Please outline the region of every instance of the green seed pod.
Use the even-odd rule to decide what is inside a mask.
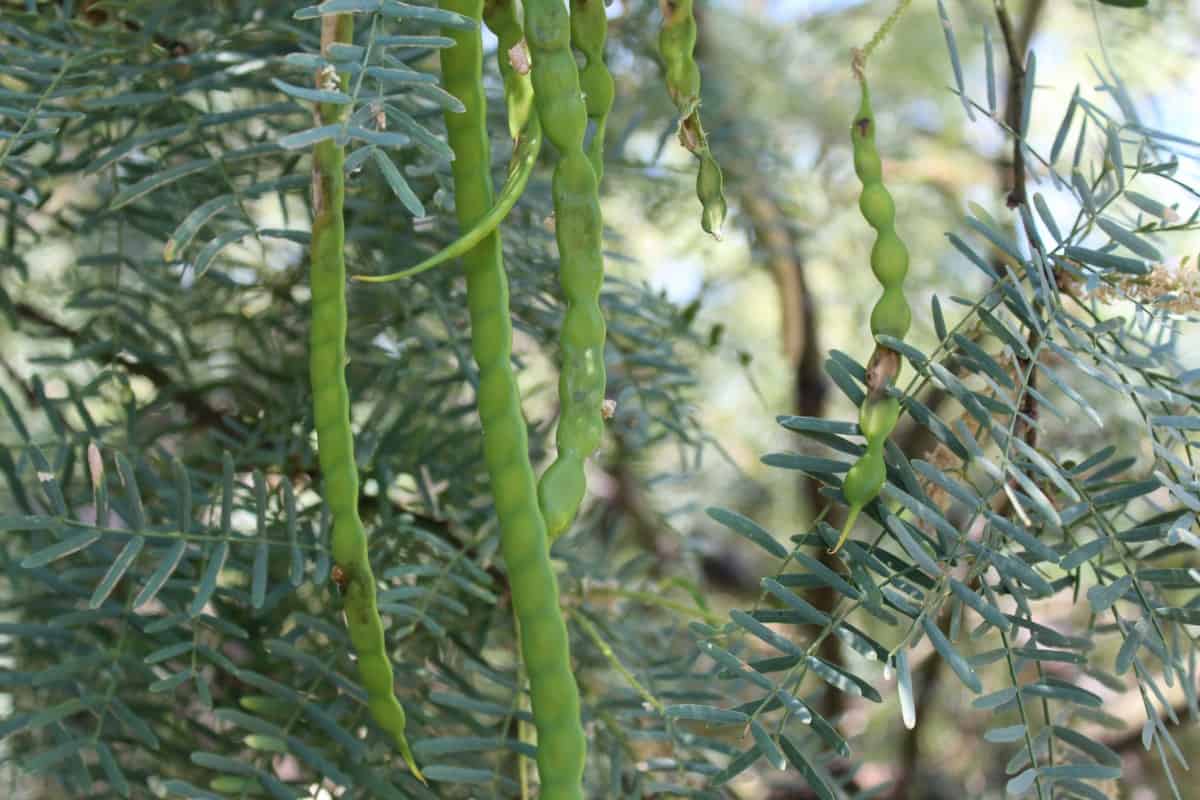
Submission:
[[[570,526],[586,492],[586,484],[583,471],[574,468],[573,464],[563,461],[558,461],[551,465],[542,476],[538,486],[539,503],[548,529],[566,530]]]
[[[698,104],[701,88],[701,76],[693,56],[697,35],[697,27],[693,10],[693,0],[660,0],[660,7],[663,17],[663,23],[659,37],[659,50],[665,68],[668,92],[683,116],[689,115]]]
[[[864,79],[860,107],[851,128],[851,137],[855,170],[863,185],[858,205],[863,217],[878,232],[870,260],[872,271],[884,290],[871,312],[870,325],[873,336],[888,336],[903,340],[911,324],[911,311],[903,291],[903,282],[907,274],[909,261],[908,251],[895,231],[895,203],[882,182],[882,164],[875,145],[875,122],[868,89]],[[900,364],[899,355],[878,343],[868,373],[868,394],[860,410],[859,424],[866,442],[866,451],[850,469],[843,484],[843,493],[849,506],[847,518],[837,542],[830,552],[837,552],[847,539],[861,510],[877,496],[886,480],[886,467],[882,450],[897,422],[900,411],[900,400],[886,395],[888,385],[894,381]]]
[[[498,43],[497,61],[504,84],[510,135],[515,140],[520,140],[527,123],[531,118],[533,107],[533,88],[529,75],[528,52],[518,6],[518,0],[485,0],[483,16],[488,28],[496,35]]]
[[[871,253],[871,266],[884,291],[871,315],[871,328],[874,335],[889,335],[902,339],[911,324],[911,311],[903,294],[902,285],[908,271],[908,251],[894,230],[895,210],[891,196],[881,182],[880,160],[875,145],[875,120],[871,106],[868,86],[863,81],[860,106],[851,129],[851,134],[856,171],[863,184],[859,205],[864,218],[877,232],[877,238]]]
[[[584,148],[589,109],[582,96],[579,72],[570,46],[570,27],[562,0],[525,0],[525,26],[531,51],[535,105],[546,136],[560,153],[552,183],[556,237],[560,259],[559,280],[568,304],[559,337],[562,366],[559,383],[560,417],[556,433],[557,457],[543,478],[539,493],[551,541],[566,531],[576,515],[586,487],[584,463],[598,448],[603,430],[602,408],[606,383],[604,356],[606,326],[598,301],[603,278],[602,229],[596,169]],[[595,29],[605,14],[599,0],[590,0],[578,9],[584,16],[577,24],[577,40],[596,76],[602,67],[603,34]]]
[[[878,154],[872,149],[856,147],[854,151],[854,164],[856,174],[865,186],[877,183],[882,180],[882,163]],[[873,133],[869,139],[873,144],[874,140]]]
[[[570,42],[570,31],[568,11],[562,2],[543,2],[539,0],[526,0],[524,22],[527,40],[532,51],[554,52],[568,50]]]
[[[604,51],[607,35],[607,16],[603,0],[571,0],[570,7],[571,40],[573,45],[584,57],[584,63],[579,73],[580,85],[584,95],[588,118],[594,126],[588,149],[589,157],[598,182],[602,179],[604,171],[603,153],[607,118],[613,104],[615,89],[612,77],[605,64]]]
[[[680,143],[700,160],[696,184],[697,196],[702,205],[701,223],[704,230],[718,239],[728,209],[723,194],[723,178],[719,165],[711,153],[699,114],[701,75],[694,58],[697,30],[693,9],[693,0],[660,0],[659,4],[663,19],[658,41],[668,92],[680,115],[679,137]]]
[[[903,291],[899,286],[894,286],[887,289],[877,302],[871,314],[870,321],[870,329],[875,336],[886,335],[899,339],[903,339],[909,329],[911,322],[911,310],[904,296]]]
[[[598,299],[603,276],[602,221],[598,199],[597,151],[593,149],[591,159],[583,148],[590,108],[582,98],[579,74],[570,46],[570,26],[562,0],[525,0],[525,28],[531,52],[535,106],[545,134],[559,154],[552,185],[560,266],[559,279],[567,304],[560,340],[562,365],[559,383],[560,417],[556,433],[557,457],[543,477],[538,492],[549,539],[564,533],[574,519],[586,488],[584,461],[598,448],[603,430],[602,410],[606,381],[604,355],[606,328]],[[545,542],[540,542],[537,555],[514,545],[503,552],[510,569],[512,592],[522,638],[522,650],[530,680],[534,720],[538,735],[537,759],[543,800],[581,800],[586,746],[580,719],[578,693],[571,670],[556,593],[549,597],[534,581],[554,582],[553,572],[516,571],[523,560],[549,563]],[[602,7],[585,10],[592,22],[580,44],[589,66],[602,65],[603,38],[593,27]],[[542,598],[540,607],[518,602],[521,595]],[[551,627],[544,619],[552,614],[558,625]],[[598,129],[603,115],[593,106]]]
[[[874,275],[883,287],[900,286],[907,275],[909,259],[906,247],[895,233],[894,229],[888,228],[880,233],[873,247],[871,255],[871,264]]]
[[[892,397],[868,397],[860,410],[859,424],[867,443],[866,451],[849,470],[843,483],[842,491],[849,508],[846,523],[832,552],[836,552],[844,543],[862,509],[877,496],[886,481],[886,465],[882,450],[888,437],[894,429],[900,413],[899,399]]]
[[[478,404],[484,435],[484,457],[492,487],[513,606],[521,636],[522,657],[526,665],[538,739],[537,758],[542,797],[548,800],[583,800],[581,785],[586,745],[580,718],[578,690],[571,667],[567,630],[560,609],[557,581],[551,566],[545,524],[538,507],[536,483],[529,459],[527,434],[511,359],[512,326],[499,236],[493,231],[464,255],[473,352],[480,374]],[[444,88],[464,103],[465,113],[445,113],[449,143],[456,156],[452,165],[460,226],[469,229],[487,214],[492,206],[486,100],[482,83],[482,44],[480,31],[449,30],[456,45],[441,52]],[[565,6],[547,1],[541,14],[531,11],[529,31],[538,30],[538,42],[559,44],[564,51],[569,43]],[[510,33],[518,23],[514,3],[495,3],[489,20]],[[543,127],[562,153],[563,127],[583,129],[562,116],[574,112],[560,108],[552,126],[543,116]],[[482,0],[443,0],[441,6],[479,21],[482,14]],[[591,177],[591,167],[580,149],[577,161]],[[534,47],[534,63],[554,64],[557,59],[540,57]],[[580,101],[578,114],[587,117]]]
[[[895,211],[893,198],[882,183],[864,184],[859,203],[860,210],[864,218],[868,220],[894,220]]]
[[[358,511],[359,486],[349,414],[349,395],[345,377],[347,314],[345,290],[344,147],[331,138],[315,145],[313,156],[313,219],[311,229],[311,270],[310,381],[312,389],[319,458],[324,482],[324,496],[332,515],[331,549],[343,598],[343,608],[350,639],[358,658],[358,668],[372,718],[391,736],[410,770],[423,780],[405,737],[406,714],[395,697],[392,668],[386,652],[383,628],[376,601],[376,583],[370,563],[367,538]],[[321,48],[325,54],[332,44],[353,42],[353,18],[349,13],[322,16]],[[318,115],[322,124],[342,123],[346,106],[318,104]],[[322,89],[327,78],[320,74],[316,83]],[[347,85],[346,75],[340,75],[343,90]]]
[[[881,489],[886,479],[886,467],[881,452],[876,449],[869,449],[850,469],[843,484],[843,493],[847,501],[851,505],[852,513],[856,513],[876,496]]]
[[[528,439],[511,362],[512,333],[508,280],[505,276],[499,238],[493,232],[462,258],[467,270],[467,293],[472,325],[472,349],[480,371],[479,412],[484,432],[484,455],[500,526],[500,545],[509,574],[508,578],[533,700],[534,725],[538,731],[538,763],[542,798],[549,800],[580,800],[585,746],[580,718],[580,699],[571,666],[566,626],[559,609],[558,584],[551,566],[544,519],[538,509],[533,471],[529,464]],[[479,31],[448,30],[456,45],[442,52],[443,86],[468,109],[464,114],[445,113],[446,131],[455,154],[454,168],[456,208],[462,227],[469,228],[492,207],[492,188],[488,166],[487,107],[481,80],[482,44]],[[540,36],[528,36],[535,63],[550,64],[557,60],[540,56],[533,42],[557,43],[564,51],[570,40],[564,6],[547,2],[544,14],[527,19]],[[482,0],[444,0],[441,6],[478,20],[482,11]],[[563,151],[563,119],[554,120],[554,127],[542,115],[542,126],[559,150]],[[577,161],[592,180],[593,195],[596,180],[581,148]],[[516,25],[512,4],[492,9],[510,16]],[[558,118],[571,111],[558,108]],[[577,111],[587,119],[580,102]]]
[[[723,191],[723,176],[719,166],[706,147],[700,157],[700,163],[697,175],[697,195],[702,204],[701,222],[703,230],[716,238],[720,238],[720,231],[727,213],[727,206]]]
[[[880,399],[865,401],[860,410],[859,424],[864,436],[868,441],[883,440],[891,433],[897,423],[901,408],[899,399],[891,396]]]

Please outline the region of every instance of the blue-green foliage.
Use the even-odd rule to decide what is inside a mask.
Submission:
[[[948,241],[986,280],[977,298],[928,297],[937,346],[928,353],[890,338],[880,341],[902,353],[915,374],[903,385],[906,414],[938,444],[932,455],[887,448],[888,484],[866,513],[873,522],[866,538],[848,543],[830,570],[805,552],[834,545],[838,532],[819,519],[781,558],[772,535],[730,511],[710,511],[717,520],[774,556],[777,566],[753,608],[734,612],[724,626],[697,628],[704,650],[742,684],[747,699],[736,709],[765,730],[720,776],[726,779],[782,748],[796,768],[809,770],[850,747],[805,698],[791,693],[809,676],[834,689],[878,701],[888,673],[895,672],[904,722],[917,725],[908,653],[925,640],[994,722],[984,738],[1013,746],[1008,793],[1087,797],[1108,797],[1093,783],[1121,777],[1121,758],[1111,748],[1071,726],[1105,718],[1102,697],[1086,687],[1139,690],[1147,713],[1142,742],[1156,750],[1168,775],[1187,762],[1166,726],[1180,720],[1165,691],[1178,683],[1190,714],[1197,714],[1197,649],[1192,626],[1200,623],[1200,575],[1196,571],[1198,483],[1193,432],[1200,429],[1200,399],[1180,359],[1200,305],[1188,291],[1188,270],[1151,275],[1180,232],[1197,230],[1197,216],[1153,198],[1181,185],[1180,159],[1191,159],[1200,143],[1150,128],[1138,118],[1132,98],[1112,67],[1095,65],[1099,96],[1076,90],[1048,154],[1037,150],[997,114],[993,55],[987,50],[987,104],[974,101],[967,93],[950,18],[941,4],[954,82],[974,124],[998,127],[1018,142],[1030,174],[1032,208],[1022,204],[1007,223],[970,215]],[[842,505],[841,478],[859,452],[857,424],[782,416],[779,424],[806,440],[804,451],[767,454],[764,463],[808,475],[829,500]],[[865,368],[836,350],[825,364],[830,379],[856,406],[865,394]],[[821,641],[832,634],[868,661],[854,673],[817,657]],[[1110,434],[1099,409],[1128,409],[1141,424],[1132,438]],[[829,614],[812,607],[796,593],[820,585],[841,598]],[[736,654],[751,643],[775,650],[773,657],[747,661]],[[1033,56],[1029,57],[1024,121],[1036,100]],[[799,738],[804,752],[825,752],[802,766],[784,744]],[[949,394],[948,410],[935,413],[921,401],[935,391]],[[1062,619],[1064,602],[1079,629],[1066,634],[1050,624]],[[824,797],[837,796],[820,767],[811,777]],[[1065,448],[1042,445],[1063,429],[1070,431]],[[1108,441],[1139,441],[1141,448],[1121,453]],[[786,623],[800,635],[773,632],[763,622]],[[1041,192],[1056,193],[1057,214]]]
[[[411,779],[364,713],[330,569],[306,389],[307,147],[326,135],[348,141],[350,267],[384,273],[451,240],[449,170],[436,119],[455,101],[438,88],[432,55],[447,44],[435,25],[457,23],[432,7],[381,0],[333,0],[297,13],[292,2],[108,3],[88,16],[72,2],[28,4],[0,20],[0,309],[31,364],[12,366],[0,394],[1,691],[14,703],[0,730],[14,786],[39,780],[66,797],[309,797],[319,784],[358,797],[515,797],[532,764],[527,711],[480,454],[463,290],[449,268],[393,288],[352,288],[349,376],[371,551],[410,735],[431,787]],[[651,553],[629,558],[609,509],[585,515],[578,533],[557,544],[591,751],[587,781],[598,797],[722,796],[721,786],[755,765],[794,770],[824,799],[852,792],[854,745],[820,710],[820,692],[842,692],[876,704],[898,690],[903,720],[916,725],[910,652],[927,641],[983,712],[997,717],[984,739],[1011,746],[1009,791],[1090,797],[1121,768],[1114,751],[1071,726],[1105,717],[1096,687],[1137,686],[1148,714],[1143,739],[1168,765],[1184,761],[1166,725],[1178,717],[1164,690],[1178,684],[1197,714],[1194,626],[1200,622],[1195,563],[1200,492],[1190,438],[1200,427],[1196,379],[1177,359],[1188,315],[1147,276],[1179,231],[1195,230],[1197,216],[1158,200],[1198,143],[1145,125],[1115,72],[1098,65],[1100,93],[1077,90],[1046,153],[1020,138],[1031,181],[1030,203],[1003,223],[975,213],[948,237],[945,257],[981,273],[976,296],[926,298],[938,343],[925,351],[890,340],[907,359],[904,415],[939,444],[933,454],[887,447],[888,485],[831,567],[811,555],[837,538],[823,519],[789,540],[730,510],[709,513],[775,565],[756,604],[719,617],[689,581],[661,579]],[[691,318],[639,284],[606,283],[613,438],[626,452],[665,442],[697,455],[707,440],[692,419],[677,345],[694,342]],[[515,323],[534,344],[552,343],[562,310],[554,300],[545,178],[536,176],[505,235]],[[815,478],[831,501],[860,445],[853,422],[783,416],[803,452],[768,453],[765,463]],[[315,87],[318,15],[341,10],[360,14],[356,44],[330,55],[354,76],[351,95]],[[951,78],[975,124],[998,126],[995,54],[988,50],[985,102],[973,100],[950,26]],[[835,350],[825,363],[828,378],[855,406],[863,399],[864,366]],[[346,130],[313,128],[312,100],[353,105]],[[63,276],[44,271],[36,246],[66,239],[76,249]],[[1115,404],[1132,411],[1141,450],[1101,426]],[[1068,603],[1079,627],[1060,630],[1043,611],[1051,597]],[[830,635],[858,657],[837,665],[819,656]],[[822,610],[804,594],[827,588],[841,600]],[[1060,429],[1074,432],[1069,448],[1046,447]],[[540,456],[548,427],[538,421],[530,437]],[[1023,107],[1040,100],[1031,79]]]
[[[348,261],[355,272],[385,272],[454,238],[448,150],[439,131],[442,108],[457,102],[437,86],[436,51],[449,45],[439,27],[463,22],[431,5],[333,0],[305,10],[284,2],[108,3],[86,12],[78,2],[2,5],[0,50],[0,313],[9,324],[4,352],[28,356],[0,386],[0,609],[0,693],[13,710],[0,723],[6,788],[44,784],[51,795],[77,797],[310,797],[319,785],[355,798],[512,796],[534,753],[519,724],[528,717],[479,439],[464,289],[451,267],[400,287],[352,287],[348,373],[364,492],[361,500],[400,697],[429,789],[410,776],[367,716],[333,584],[308,394],[306,257],[310,146],[325,135],[348,141]],[[632,694],[604,681],[616,652],[653,692],[670,683],[682,702],[713,702],[712,693],[686,693],[694,651],[685,628],[644,612],[637,626],[608,625],[609,600],[576,604],[594,619],[597,640],[574,633],[599,777],[634,791],[662,775],[629,757],[628,736],[666,736]],[[613,320],[608,355],[615,430],[630,451],[667,441],[695,453],[703,443],[685,400],[690,380],[675,348],[691,339],[690,321],[644,285],[610,280],[603,298]],[[507,252],[522,359],[553,340],[561,317],[547,228],[548,182],[542,177],[508,222]],[[618,521],[594,512],[578,525],[578,537],[598,542],[563,581],[576,594],[583,579],[650,591],[647,562],[623,563],[608,552]],[[356,42],[329,55],[353,77],[349,95],[316,85],[319,15],[340,10],[358,12]],[[346,130],[313,130],[313,100],[352,105]],[[57,241],[73,249],[62,274],[46,270],[37,248]],[[537,419],[530,440],[542,459],[549,424]],[[497,142],[504,140],[503,103],[496,101]]]

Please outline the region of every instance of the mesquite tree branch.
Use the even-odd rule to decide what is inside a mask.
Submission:
[[[1031,0],[1020,26],[1019,31],[1015,31],[1004,0],[995,0],[995,10],[1004,41],[1009,63],[1009,79],[1005,113],[1007,124],[1013,132],[1013,184],[1007,198],[1007,207],[1015,209],[1027,203],[1027,177],[1021,135],[1026,123],[1023,100],[1026,90],[1026,55],[1035,27],[1044,7],[1044,0]],[[1036,421],[1039,411],[1035,394],[1027,389],[1036,389],[1036,372],[1031,369],[1027,359],[1018,359],[1018,374],[1028,376],[1020,404],[1016,432],[1031,446],[1035,445],[1037,433]],[[1031,332],[1028,343],[1032,352],[1036,352],[1036,333]],[[1035,238],[1029,237],[1030,247],[1036,252],[1039,248]]]
[[[995,0],[995,10],[1006,48],[1009,66],[1009,76],[1005,115],[1006,122],[1010,129],[1019,133],[1025,125],[1023,104],[1026,76],[1025,65],[1029,44],[1044,6],[1044,0],[1031,0],[1018,30],[1014,30],[1005,0]],[[1022,144],[1019,138],[1013,137],[1012,187],[1007,198],[1007,206],[1015,208],[1027,202],[1026,179],[1026,168]]]

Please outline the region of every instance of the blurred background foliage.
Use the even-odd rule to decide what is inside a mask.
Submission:
[[[13,797],[210,796],[516,797],[529,790],[529,732],[479,442],[462,279],[449,267],[388,288],[351,286],[350,383],[367,518],[402,699],[431,790],[408,777],[363,715],[329,574],[307,389],[307,154],[276,143],[311,126],[309,110],[272,80],[308,86],[311,72],[287,54],[315,51],[317,25],[292,18],[296,2],[0,2],[0,384],[5,412],[0,427],[4,780]],[[592,744],[588,781],[593,797],[1003,797],[1013,733],[993,734],[997,711],[977,706],[943,658],[925,643],[910,652],[917,728],[904,727],[895,675],[862,656],[876,638],[890,649],[901,637],[871,615],[859,635],[811,637],[794,624],[771,627],[875,688],[883,703],[814,676],[787,688],[841,733],[801,736],[784,772],[743,726],[717,725],[716,709],[754,701],[695,648],[734,611],[754,605],[777,561],[704,511],[719,506],[746,516],[787,550],[837,494],[831,473],[770,467],[768,452],[827,459],[832,451],[776,424],[778,415],[853,421],[856,407],[829,377],[830,349],[863,363],[872,349],[866,320],[876,292],[846,132],[858,98],[848,59],[893,8],[893,2],[705,2],[698,7],[705,127],[725,171],[731,214],[719,243],[700,232],[692,157],[679,147],[655,52],[657,2],[618,0],[610,5],[609,63],[617,83],[603,200],[608,242],[609,396],[618,402],[608,441],[592,466],[589,508],[556,548]],[[1196,128],[1198,2],[1151,3],[1149,12],[1123,12],[1080,0],[915,2],[869,66],[887,180],[911,258],[912,346],[928,354],[944,340],[929,310],[935,293],[952,324],[994,286],[946,237],[968,214],[1014,236],[1012,142],[978,109],[972,122],[956,90],[941,11],[950,19],[967,94],[980,103],[994,90],[1004,120],[1009,67],[996,7],[1007,12],[1014,47],[1038,54],[1027,144],[1047,154],[1076,89],[1114,115],[1125,91],[1149,128],[1186,136]],[[416,37],[389,50],[389,66],[422,74],[363,94],[386,104],[388,140],[377,143],[405,176],[399,195],[369,159],[353,168],[348,200],[350,269],[381,274],[416,262],[456,236],[449,169],[441,139],[436,27],[416,13],[373,19],[381,36]],[[553,423],[557,297],[547,159],[504,229],[520,371],[535,458],[543,464]],[[1053,395],[1064,416],[1044,415],[1035,448],[1065,470],[1108,447],[1131,460],[1094,491],[1136,485],[1167,459],[1134,396],[1071,373],[1079,402]],[[1098,796],[1169,797],[1164,738],[1144,750],[1147,679],[1088,682],[1108,714],[1053,716],[1099,745],[1092,762],[1123,767],[1123,785],[1093,779]],[[1198,364],[1185,315],[1137,309],[1151,289],[1087,286],[1103,319],[1130,319],[1115,335],[1163,345],[1131,369],[1160,374],[1181,419],[1193,413],[1187,377]],[[1159,237],[1178,310],[1194,312],[1196,144],[1152,137],[1123,151],[1175,166],[1151,194],[1175,229]],[[1066,582],[1029,615],[1107,666],[1121,642],[1097,635],[1083,585]],[[1168,667],[1161,706],[1195,711],[1195,657],[1189,625],[1175,625],[1169,648],[1183,665],[1174,684]],[[1152,566],[1176,569],[1172,607],[1193,610],[1195,559],[1184,541]],[[1079,203],[1030,158],[1030,182],[1067,231]],[[487,61],[496,176],[510,153],[495,62]],[[938,464],[938,438],[909,418],[895,437],[906,456]],[[1117,522],[1133,526],[1189,499],[1163,486]],[[1004,669],[963,628],[955,644],[974,657],[992,692]],[[950,425],[963,410],[935,386],[920,398]],[[821,583],[799,586],[821,614],[835,610],[839,591]],[[708,779],[757,746],[753,766],[716,788]],[[1104,163],[1104,127],[1085,139],[1085,155]],[[1197,751],[1196,735],[1167,721],[1183,754]],[[992,36],[995,84],[988,87],[984,29]],[[1167,454],[1191,459],[1186,429]],[[801,551],[821,558],[820,540],[801,540]],[[746,658],[776,653],[752,640]],[[1068,659],[1062,680],[1082,681]],[[1004,256],[975,244],[993,265]]]

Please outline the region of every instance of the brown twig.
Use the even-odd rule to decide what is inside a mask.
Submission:
[[[1029,44],[1046,0],[1031,0],[1018,32],[1014,30],[1005,0],[995,0],[996,15],[1006,47],[1009,65],[1009,77],[1005,115],[1007,125],[1018,135],[1014,137],[1012,162],[1013,184],[1007,198],[1008,208],[1015,208],[1027,202],[1026,179],[1026,167],[1020,134],[1025,125],[1023,104],[1026,76],[1025,63]]]
[[[1013,185],[1007,199],[1008,208],[1017,208],[1027,203],[1026,168],[1020,135],[1025,126],[1023,101],[1026,91],[1026,54],[1039,17],[1044,7],[1044,0],[1032,0],[1022,21],[1019,32],[1015,32],[1004,0],[995,0],[996,13],[1008,56],[1009,76],[1006,106],[1006,121],[1013,133]],[[1039,413],[1037,400],[1031,389],[1036,390],[1036,373],[1030,369],[1029,359],[1020,358],[1018,362],[1019,374],[1028,376],[1022,395],[1019,411],[1020,416],[1016,422],[1016,433],[1031,446],[1036,446],[1037,428],[1036,423]],[[1035,352],[1038,344],[1036,332],[1030,331],[1028,342],[1030,352]],[[1040,249],[1036,240],[1030,235],[1029,245],[1036,253]]]

